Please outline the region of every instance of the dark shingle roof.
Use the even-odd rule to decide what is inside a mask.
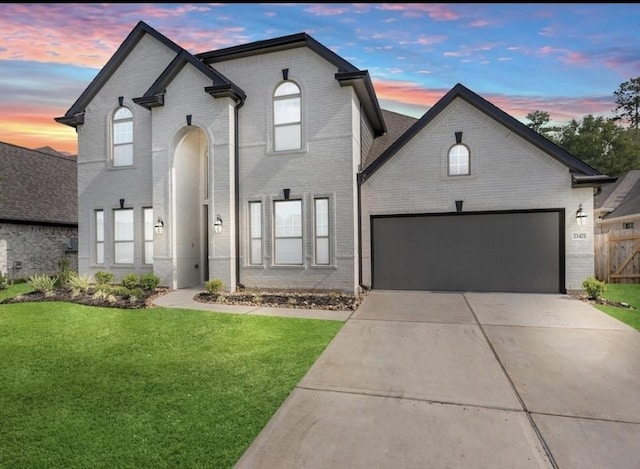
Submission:
[[[74,158],[63,156],[56,156],[6,143],[0,141],[0,220],[7,221],[40,222],[50,224],[77,225],[77,165]]]
[[[387,133],[379,137],[375,138],[368,154],[363,163],[362,169],[364,169],[372,163],[395,141],[411,127],[418,119],[391,111],[382,109],[382,114],[387,127]]]
[[[602,209],[609,212],[602,216],[603,219],[620,217],[628,215],[640,214],[640,170],[631,170],[621,177],[613,184],[605,185],[600,193],[594,199],[594,207],[597,209]]]

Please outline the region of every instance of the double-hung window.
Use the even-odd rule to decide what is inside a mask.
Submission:
[[[281,84],[276,88],[273,99],[274,139],[274,151],[296,150],[301,149],[301,92],[299,86],[289,80]]]
[[[113,144],[113,166],[129,166],[133,164],[133,114],[127,107],[120,107],[114,112],[113,119],[113,130],[112,134]]]
[[[114,211],[114,262],[117,264],[134,264],[134,216],[133,209],[120,209]]]
[[[104,210],[95,210],[95,264],[104,264]]]
[[[330,265],[329,220],[329,198],[317,198],[314,200],[315,220],[315,265]]]
[[[274,260],[276,265],[303,265],[303,259],[302,220],[302,200],[274,201],[275,226],[274,227]]]
[[[249,202],[249,231],[250,235],[249,246],[249,265],[258,265],[262,264],[262,203],[258,201],[256,202]]]
[[[144,237],[144,256],[143,260],[144,264],[153,264],[154,232],[155,226],[154,228],[153,209],[148,207],[143,209],[143,213],[144,227],[143,231]]]

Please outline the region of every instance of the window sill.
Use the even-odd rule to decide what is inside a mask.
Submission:
[[[267,156],[272,156],[276,157],[281,156],[292,156],[290,157],[299,156],[303,156],[308,152],[308,148],[305,144],[302,148],[293,150],[284,150],[280,151],[270,150],[267,152]]]
[[[108,165],[108,167],[107,169],[111,171],[111,170],[116,171],[131,169],[136,169],[136,165],[118,166]]]
[[[285,269],[302,270],[306,269],[306,266],[301,264],[299,265],[281,265],[273,264],[268,267],[271,269]]]
[[[311,265],[310,267],[311,269],[324,270],[337,270],[337,266],[333,264],[328,264],[330,265]]]

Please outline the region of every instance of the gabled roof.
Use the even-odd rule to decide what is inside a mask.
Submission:
[[[6,143],[0,141],[0,222],[35,223],[68,226],[77,226],[77,164],[74,158],[53,155]]]
[[[602,174],[573,155],[522,123],[464,86],[458,83],[443,97],[377,158],[362,171],[361,176],[362,182],[372,175],[388,160],[392,157],[455,99],[460,98],[464,100],[506,127],[511,131],[551,156],[569,168],[577,177],[573,184],[586,186],[606,182],[611,182],[611,178]]]
[[[302,47],[307,47],[338,69],[335,78],[342,86],[353,85],[377,136],[384,134],[387,130],[374,88],[367,70],[361,70],[356,67],[317,41],[305,32],[295,34],[211,51],[197,54],[196,58],[208,64]]]
[[[212,85],[204,90],[214,96],[229,96],[239,101],[245,100],[245,93],[237,86],[223,75],[209,66],[203,63],[197,59],[191,54],[185,50],[181,50],[147,91],[142,98],[133,98],[134,102],[147,108],[164,105],[164,94],[169,84],[186,64],[190,64],[205,75],[212,80]]]
[[[140,20],[114,54],[72,106],[63,117],[55,118],[55,121],[75,127],[83,123],[84,113],[85,108],[105,84],[143,37],[148,34],[169,48],[177,53],[183,50],[181,47],[145,23]]]

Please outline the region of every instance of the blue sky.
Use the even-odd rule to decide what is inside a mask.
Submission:
[[[463,84],[520,120],[531,110],[547,111],[557,124],[589,114],[609,116],[615,106],[613,93],[622,82],[640,76],[640,4],[400,4],[396,3],[308,4],[150,4],[8,4],[0,4],[0,140],[33,148],[46,145],[72,153],[76,151],[75,131],[52,120],[64,114],[103,66],[140,19],[193,53],[302,32],[306,32],[359,68],[369,70],[382,108],[419,117],[458,82]]]

